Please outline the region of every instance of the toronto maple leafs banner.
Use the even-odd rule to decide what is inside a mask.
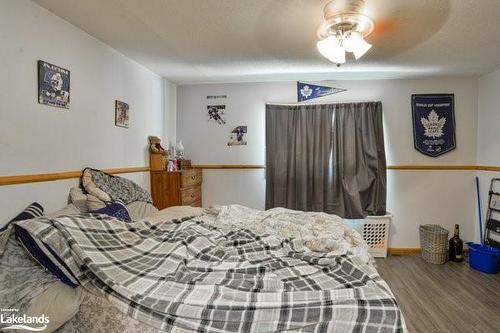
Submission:
[[[329,95],[346,91],[346,89],[317,85],[300,82],[297,82],[297,90],[298,102],[300,102]]]
[[[416,94],[412,96],[412,112],[415,149],[424,154],[432,157],[436,157],[446,153],[456,148],[455,124],[454,111],[454,94]]]

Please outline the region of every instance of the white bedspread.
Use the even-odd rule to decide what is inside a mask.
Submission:
[[[293,238],[296,242],[293,246],[303,246],[305,251],[322,252],[338,255],[343,255],[349,251],[360,259],[364,263],[372,262],[372,258],[368,252],[368,247],[360,234],[345,224],[343,219],[339,216],[317,212],[308,212],[298,211],[282,208],[276,208],[265,211],[257,210],[239,205],[231,205],[227,206],[216,206],[205,210],[205,214],[199,218],[204,222],[228,230],[243,228],[249,229],[257,234],[268,234],[275,235],[281,238]]]

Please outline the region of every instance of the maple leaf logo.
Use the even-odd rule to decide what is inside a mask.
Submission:
[[[305,85],[300,91],[302,96],[306,98],[307,98],[312,95],[312,91],[313,92],[311,88],[307,85]]]
[[[444,135],[443,130],[443,128],[446,122],[446,118],[439,118],[438,114],[433,109],[429,114],[427,119],[425,118],[421,118],[421,122],[424,127],[425,130],[424,135],[428,137],[434,138],[438,138]]]

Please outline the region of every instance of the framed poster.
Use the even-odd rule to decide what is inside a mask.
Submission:
[[[207,109],[208,119],[209,121],[213,121],[220,125],[222,125],[226,124],[226,105],[207,105]]]
[[[209,122],[214,122],[219,125],[226,125],[226,109],[227,95],[209,95],[205,98],[207,98],[207,114]]]
[[[70,71],[61,67],[51,64],[41,60],[38,60],[38,102],[41,104],[68,109],[70,106]]]
[[[456,149],[455,121],[454,112],[454,94],[415,94],[411,96],[414,143],[415,149],[423,154],[432,157],[437,157]]]
[[[115,100],[115,125],[121,127],[128,128],[129,126],[129,105],[126,103],[121,101]]]
[[[245,136],[247,132],[247,126],[237,126],[231,132],[229,140],[227,144],[229,146],[238,146],[247,145],[247,140],[246,142]]]

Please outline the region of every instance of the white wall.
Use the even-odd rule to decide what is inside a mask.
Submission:
[[[163,87],[162,78],[65,21],[30,1],[24,0],[0,0],[0,62],[2,77],[0,84],[0,172],[1,176],[77,170],[87,166],[106,168],[148,165],[147,135],[164,136],[163,120],[168,101],[163,101]],[[77,184],[77,180],[0,187],[0,225],[34,200],[44,205],[48,211],[60,208],[65,204],[70,186]],[[37,62],[40,59],[71,70],[71,106],[69,110],[45,106],[37,103]],[[114,99],[126,101],[130,106],[130,128],[114,127]],[[138,181],[140,185],[149,188],[149,177],[147,173],[124,175]]]
[[[491,166],[499,166],[500,164],[500,104],[500,70],[479,78],[479,96],[478,119],[478,132],[477,147],[478,165]],[[500,173],[480,171],[478,174],[480,182],[482,205],[482,214],[484,218],[485,216],[487,205],[488,192],[491,179],[500,177]],[[476,240],[479,241],[479,231],[477,227],[476,236]],[[484,227],[484,219],[483,220],[483,229]],[[496,187],[496,191],[500,190]]]
[[[164,83],[164,131],[165,135],[162,144],[166,150],[169,146],[170,141],[174,146],[176,143],[176,134],[177,112],[177,86],[171,83],[165,79],[163,79]]]
[[[500,133],[499,129],[500,123],[500,70],[479,78],[479,91],[478,126],[478,155],[478,164],[483,165],[489,165],[496,166],[500,165]]]
[[[316,103],[329,102],[366,101],[379,100],[383,102],[387,165],[416,164],[476,164],[477,102],[477,78],[473,77],[413,80],[392,80],[331,82],[336,86],[348,89],[347,92],[315,100]],[[292,103],[296,101],[296,82],[275,82],[271,83],[249,83],[192,85],[178,86],[177,91],[177,140],[182,139],[188,156],[197,164],[264,164],[265,154],[265,136],[264,119],[265,103]],[[464,239],[473,239],[475,222],[474,181],[475,172],[461,171],[388,171],[388,210],[394,214],[391,247],[418,247],[418,224],[439,223],[451,231],[455,222],[461,225]],[[414,148],[413,142],[410,98],[413,93],[454,93],[456,109],[457,149],[443,156],[433,159],[418,153]],[[204,170],[203,205],[238,203],[260,209],[264,209],[265,191],[264,170]],[[206,108],[206,95],[227,95],[227,124],[223,127],[207,121]],[[238,125],[248,125],[247,146],[228,147],[226,143],[232,128]]]
[[[74,170],[89,166],[104,168],[147,165],[147,135],[157,135],[171,141],[182,139],[188,155],[197,164],[264,164],[264,106],[266,102],[294,102],[296,98],[295,82],[198,85],[176,87],[82,31],[28,0],[0,0],[0,62],[4,79],[0,83],[0,176]],[[480,79],[479,133],[477,122],[478,87],[476,78],[449,78],[422,80],[336,81],[338,87],[348,88],[347,92],[315,101],[332,102],[382,100],[384,108],[388,164],[475,164],[478,151],[480,164],[499,165],[498,137],[495,133],[500,75],[495,73]],[[451,229],[454,223],[460,223],[466,240],[474,237],[475,211],[473,180],[475,173],[466,171],[444,172],[388,171],[388,208],[394,215],[392,247],[418,247],[418,225],[422,223],[439,223]],[[410,94],[430,92],[456,93],[457,150],[433,160],[412,149]],[[265,182],[264,170],[204,171],[204,205],[238,203],[264,209]],[[48,211],[61,208],[66,201],[68,190],[77,180],[0,187],[0,225],[32,201],[40,201]],[[37,104],[36,62],[39,58],[71,70],[71,110],[64,110]],[[228,125],[221,127],[206,121],[206,95],[228,94]],[[114,99],[129,102],[131,110],[130,129],[114,127]],[[226,144],[230,130],[237,125],[248,125],[248,146],[230,148]],[[148,173],[126,175],[145,187],[149,187]]]

